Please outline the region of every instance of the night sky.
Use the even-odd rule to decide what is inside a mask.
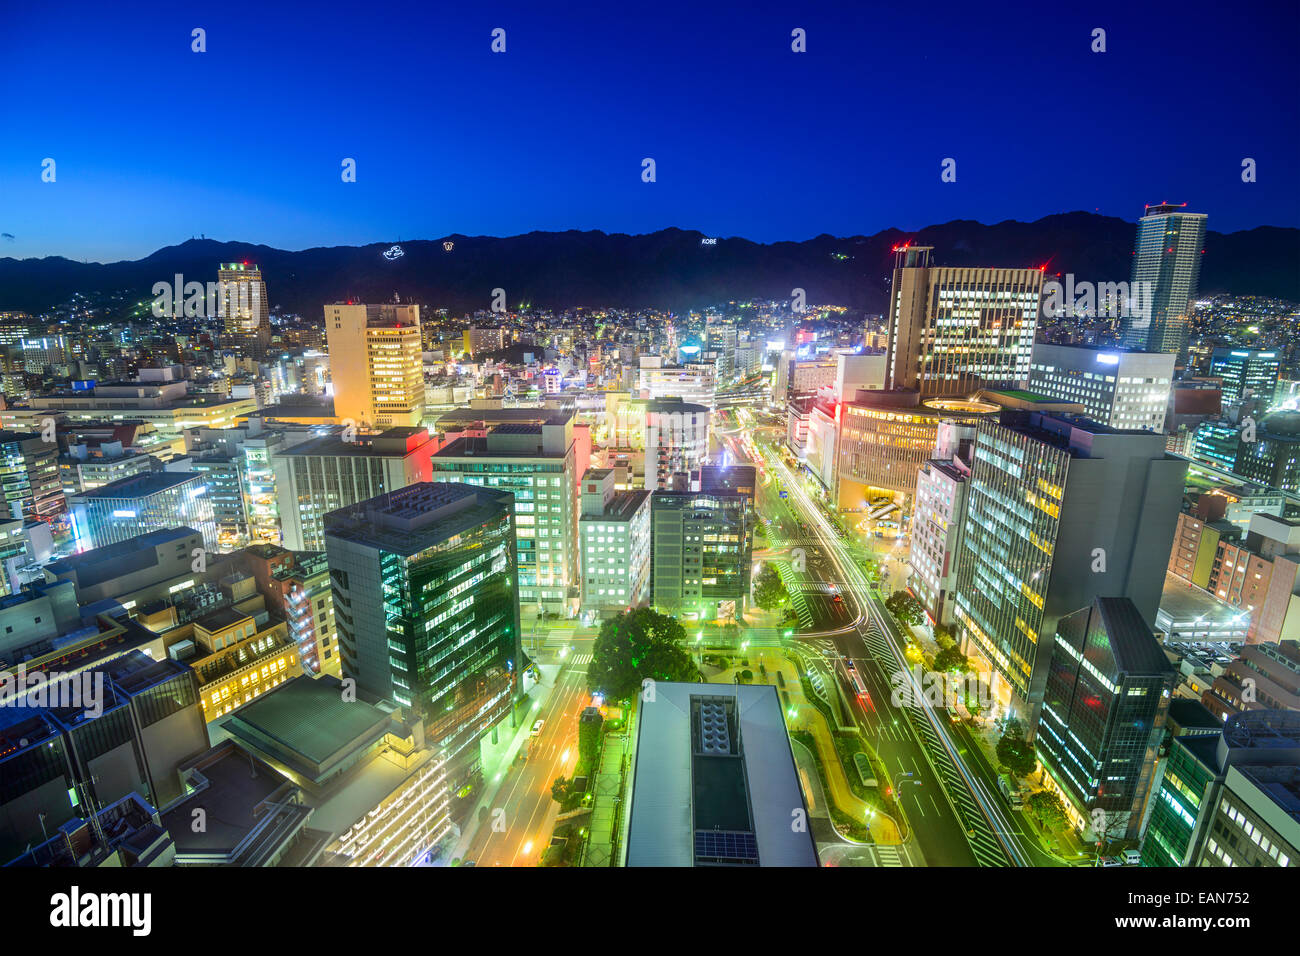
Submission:
[[[993,222],[1081,209],[1135,220],[1144,202],[1185,201],[1218,231],[1300,223],[1300,95],[1293,59],[1300,18],[1297,3],[1129,2],[1096,4],[1020,3],[670,4],[355,3],[299,14],[276,4],[6,3],[0,17],[0,234],[0,257],[59,255],[105,261],[138,257],[197,235],[290,248],[569,228],[638,233],[674,226],[765,241],[907,229],[962,218]],[[207,29],[207,53],[190,52],[193,27]],[[1242,158],[1258,161],[1258,183],[1241,182]],[[1092,28],[1106,28],[1107,53],[1090,52]],[[790,52],[793,28],[807,30],[808,53]],[[340,181],[342,158],[357,159],[357,183]],[[507,30],[507,53],[489,51],[494,27]],[[939,181],[944,157],[957,159],[957,182]],[[642,158],[656,159],[658,182],[641,182]],[[40,181],[44,157],[57,160],[57,182]]]

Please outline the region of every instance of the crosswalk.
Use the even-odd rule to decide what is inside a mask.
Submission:
[[[927,717],[921,710],[922,704],[911,700],[904,706],[909,723],[924,747],[957,811],[959,822],[967,829],[967,838],[977,862],[981,866],[1007,867],[1012,863],[997,838]],[[865,631],[864,640],[870,652],[886,674],[891,673],[897,665],[891,649],[884,636],[873,622]]]
[[[874,848],[875,865],[882,867],[901,867],[907,864],[899,848],[895,846],[876,844]]]

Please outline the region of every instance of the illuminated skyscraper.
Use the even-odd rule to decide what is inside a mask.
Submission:
[[[266,286],[258,266],[244,263],[221,263],[218,273],[218,316],[222,318],[225,336],[234,343],[246,346],[254,358],[264,358],[270,343],[269,307]]]
[[[425,737],[443,749],[457,781],[467,778],[478,758],[477,741],[490,726],[508,713],[521,657],[513,498],[510,492],[455,483],[423,482],[326,515],[326,542],[343,676],[355,679],[360,689],[411,708],[425,719]]]
[[[372,305],[346,303],[325,305],[325,321],[336,417],[365,429],[420,426],[424,412],[424,393],[419,306],[390,304]]]
[[[1129,597],[1146,623],[1154,623],[1181,501],[1188,463],[1166,456],[1163,435],[1145,431],[1115,429],[1075,416],[1008,409],[998,422],[984,420],[978,426],[958,548],[954,614],[959,636],[993,666],[995,690],[1034,726],[1046,682],[1053,638],[1060,618],[1089,605],[1097,597]]]
[[[1186,204],[1162,204],[1145,207],[1145,213],[1138,223],[1130,291],[1148,305],[1143,315],[1126,315],[1120,323],[1120,339],[1125,347],[1143,351],[1179,353],[1186,345],[1187,322],[1192,300],[1196,298],[1207,219],[1205,214],[1181,212]]]
[[[922,396],[965,395],[978,386],[1014,388],[1027,379],[1040,303],[1043,271],[1036,269],[935,267],[930,264],[931,247],[904,247],[896,248],[889,321],[891,328],[888,365],[890,388],[918,389]]]

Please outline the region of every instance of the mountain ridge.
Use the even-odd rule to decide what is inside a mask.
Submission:
[[[1126,220],[1078,211],[1050,215],[1031,222],[1008,220],[989,225],[961,219],[909,231],[891,227],[873,234],[760,243],[741,237],[709,237],[699,231],[672,227],[645,234],[609,233],[599,230],[534,231],[507,237],[452,235],[437,238],[282,250],[263,244],[195,238],[160,248],[142,259],[89,264],[58,256],[24,259],[0,258],[0,309],[39,313],[67,300],[73,293],[100,294],[124,289],[150,300],[154,282],[171,281],[178,271],[189,281],[215,281],[217,262],[250,260],[263,268],[272,307],[311,318],[325,302],[344,300],[389,301],[393,296],[459,312],[490,308],[494,288],[505,288],[508,306],[690,309],[735,300],[789,298],[794,287],[805,288],[808,302],[840,304],[870,312],[884,311],[893,246],[903,241],[933,246],[935,264],[959,266],[1046,267],[1051,274],[1073,272],[1078,280],[1128,280],[1136,225]],[[1223,292],[1300,300],[1300,228],[1261,226],[1233,233],[1207,232],[1200,286],[1202,295]],[[405,254],[393,261],[381,252],[399,244]]]

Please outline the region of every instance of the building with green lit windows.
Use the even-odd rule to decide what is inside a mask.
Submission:
[[[421,482],[326,515],[325,536],[343,677],[355,679],[360,690],[395,702],[423,718],[425,739],[445,752],[456,784],[468,781],[478,767],[479,738],[510,711],[521,660],[513,496],[508,492],[456,483]]]

